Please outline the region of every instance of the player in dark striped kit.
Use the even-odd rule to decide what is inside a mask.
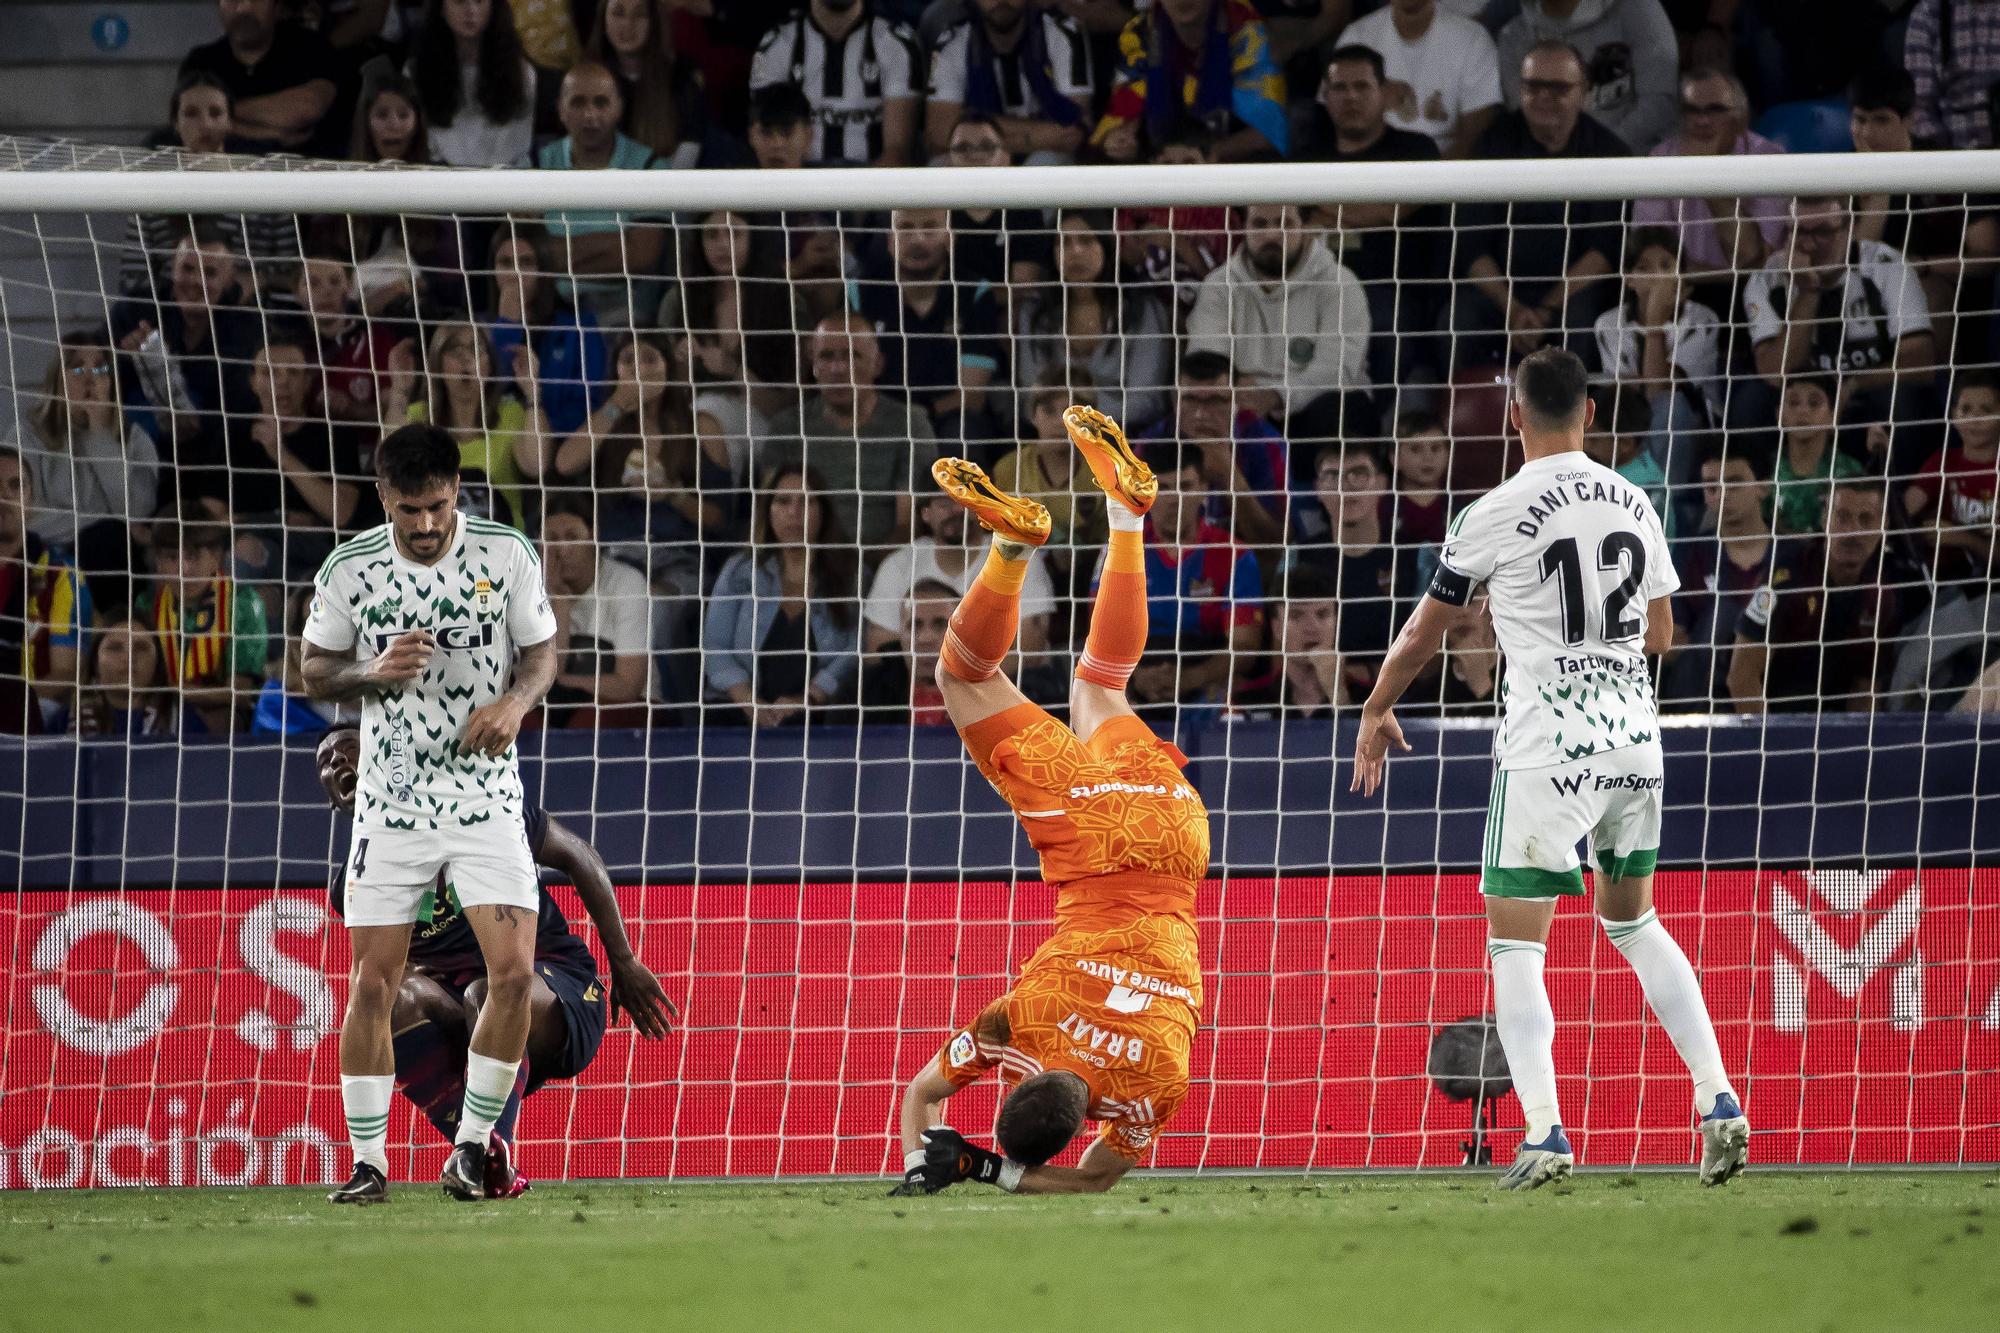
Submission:
[[[624,1009],[641,1035],[654,1041],[669,1036],[678,1012],[656,978],[632,952],[606,868],[594,849],[539,808],[524,806],[527,842],[535,863],[573,884],[607,951],[610,987],[599,977],[593,956],[544,885],[541,889],[528,1046],[514,1087],[487,1147],[485,1197],[512,1198],[529,1187],[513,1166],[511,1144],[521,1099],[549,1080],[579,1076],[597,1052],[611,1010]],[[455,1140],[463,1094],[467,1044],[486,993],[485,970],[478,942],[446,885],[440,883],[430,920],[420,918],[412,932],[404,977],[392,1014],[396,1085],[450,1143]],[[359,729],[344,726],[328,732],[317,747],[317,773],[335,808],[352,812],[358,775]],[[385,1202],[386,1186],[344,1187],[328,1195],[336,1203]],[[332,912],[343,912],[346,866],[336,863],[328,890]]]

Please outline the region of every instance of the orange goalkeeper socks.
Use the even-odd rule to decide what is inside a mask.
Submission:
[[[945,670],[959,679],[975,683],[995,675],[1012,646],[1018,630],[1020,594],[1027,575],[1029,548],[1022,544],[996,539],[981,571],[954,612],[939,656]]]
[[[1124,690],[1142,654],[1148,634],[1148,609],[1142,531],[1112,529],[1107,563],[1096,594],[1084,651],[1076,671],[1077,678],[1111,689]]]

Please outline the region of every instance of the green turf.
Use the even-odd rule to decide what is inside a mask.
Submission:
[[[1660,1328],[1682,1333],[1771,1329],[1996,1328],[2000,1306],[2000,1178],[1992,1174],[1765,1174],[1703,1192],[1690,1176],[1594,1174],[1529,1196],[1498,1194],[1483,1176],[1174,1179],[1133,1176],[1110,1196],[1028,1199],[962,1186],[935,1199],[887,1199],[880,1184],[546,1184],[513,1203],[449,1204],[431,1186],[402,1186],[388,1207],[335,1209],[307,1190],[106,1192],[0,1195],[0,1329],[259,1329],[585,1330],[1019,1327],[1119,1331],[1273,1328]]]

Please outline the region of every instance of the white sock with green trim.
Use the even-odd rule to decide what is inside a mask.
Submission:
[[[387,1121],[394,1088],[394,1075],[341,1075],[341,1094],[353,1155],[357,1163],[367,1163],[387,1176],[386,1140]]]
[[[1546,946],[1530,941],[1491,938],[1487,947],[1492,970],[1496,1025],[1514,1088],[1527,1121],[1526,1143],[1537,1143],[1546,1138],[1551,1128],[1561,1123],[1553,1058],[1555,1022],[1543,978]]]
[[[505,1062],[486,1057],[476,1052],[468,1052],[465,1092],[456,1142],[486,1144],[512,1092],[519,1069],[519,1061]]]
[[[1726,1075],[1706,1004],[1697,978],[1683,950],[1650,909],[1634,922],[1601,921],[1608,937],[1637,974],[1648,1002],[1695,1081],[1697,1114],[1709,1114],[1719,1093],[1734,1093]]]

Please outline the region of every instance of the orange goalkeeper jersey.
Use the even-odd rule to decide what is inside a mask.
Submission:
[[[1019,815],[1049,883],[1057,885],[1056,934],[1027,961],[1014,988],[979,1014],[937,1057],[941,1075],[961,1087],[993,1068],[1008,1086],[1051,1069],[1076,1073],[1090,1088],[1089,1116],[1103,1123],[1101,1141],[1132,1162],[1140,1160],[1187,1093],[1192,1043],[1202,996],[1195,912],[1196,887],[1207,872],[1210,843],[1206,808],[1180,771],[1187,758],[1135,717],[1119,717],[1099,727],[1087,743],[1037,705],[1024,702],[963,730],[964,742],[983,775]]]
[[[1090,1090],[1089,1118],[1102,1122],[1101,1140],[1126,1159],[1138,1163],[1187,1093],[1192,1043],[1201,996],[1195,928],[1172,917],[1146,916],[1121,929],[1059,931],[1028,961],[1015,988],[988,1006],[938,1054],[938,1071],[955,1086],[965,1086],[993,1068],[1008,1087],[1048,1070],[1065,1070],[1081,1077]]]

